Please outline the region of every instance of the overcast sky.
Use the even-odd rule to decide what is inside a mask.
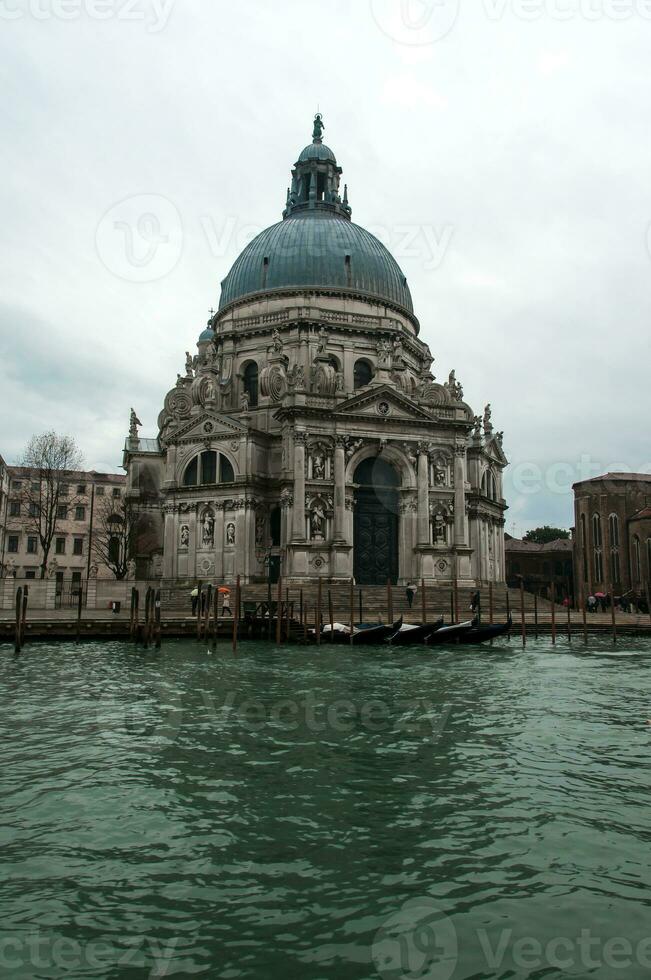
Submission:
[[[13,462],[31,435],[50,427],[76,436],[89,468],[118,470],[132,404],[143,422],[143,435],[155,435],[158,412],[219,295],[220,282],[251,235],[280,219],[292,164],[310,136],[316,106],[324,113],[325,138],[343,167],[355,221],[375,232],[392,249],[409,280],[415,307],[441,379],[454,367],[476,413],[490,400],[510,460],[508,531],[520,533],[541,523],[571,525],[571,481],[609,469],[649,469],[651,274],[648,227],[651,220],[651,0],[308,0],[114,0],[0,0],[0,70],[3,82],[0,361],[1,396],[0,453]]]

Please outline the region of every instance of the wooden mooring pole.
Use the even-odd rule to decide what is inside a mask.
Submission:
[[[615,606],[615,597],[614,586],[615,585],[611,584],[611,593],[610,597],[611,603],[611,614],[613,637],[613,643],[617,645],[617,628]]]
[[[492,625],[494,622],[494,603],[493,584],[492,580],[489,584],[489,623]]]
[[[319,647],[321,644],[321,633],[322,611],[322,577],[319,575],[317,589],[317,623],[316,642]]]
[[[214,595],[213,626],[213,630],[212,643],[213,651],[216,651],[217,647],[218,637],[219,615],[219,589],[216,585]]]
[[[202,608],[202,583],[200,580],[198,584],[198,589],[196,613],[197,621],[196,625],[197,633],[197,640],[201,639]]]
[[[83,594],[83,585],[80,585],[78,595],[77,618],[76,643],[79,643],[81,636],[81,620],[82,616]],[[24,605],[26,602],[26,594],[23,599]],[[26,586],[25,593],[27,590]]]
[[[26,627],[27,613],[29,592],[29,588],[26,584],[23,589],[23,594],[22,603],[20,639],[21,651],[25,644]]]
[[[277,593],[276,625],[276,645],[281,645],[281,630],[282,608],[282,575],[279,575]]]
[[[582,596],[582,601],[581,599],[582,607],[583,630],[584,636],[584,643],[587,647],[588,643],[588,635],[587,616],[586,601],[585,596]]]
[[[359,621],[360,625],[364,620],[363,613],[363,591],[360,587],[359,594]]]
[[[240,575],[237,576],[235,591],[235,606],[233,612],[233,631],[232,644],[233,652],[237,654],[238,644],[240,609],[240,601],[241,579]]]
[[[15,653],[19,654],[21,651],[21,633],[22,611],[22,602],[23,592],[22,587],[19,587],[16,593],[16,605],[15,628]]]
[[[329,588],[328,593],[329,621],[330,623],[330,642],[334,642],[334,610],[333,603],[332,592]]]
[[[550,586],[551,606],[551,628],[552,644],[556,646],[556,640],[557,636],[556,629],[556,619],[555,596],[555,585],[552,581]]]
[[[392,583],[390,579],[387,582],[387,612],[388,616],[387,623],[391,625],[394,621],[393,616],[393,600]]]
[[[206,589],[204,614],[203,629],[203,640],[208,643],[210,624],[210,616],[212,609],[212,585],[209,584]]]
[[[421,605],[422,621],[422,625],[427,625],[427,606],[426,587],[424,578],[421,578]]]
[[[568,602],[567,609],[567,620],[568,642],[571,643],[572,641],[572,634],[571,611],[571,604],[572,603]]]
[[[535,634],[535,638],[538,639],[539,631],[538,601],[538,597],[537,593],[534,593],[534,616]]]
[[[453,587],[454,611],[455,622],[459,623],[460,619],[459,599],[458,582],[456,564],[455,562],[454,584]]]
[[[134,634],[134,622],[135,602],[135,598],[136,590],[133,586],[131,590],[130,612],[129,631],[130,639],[133,640]]]
[[[522,577],[520,577],[520,601],[521,623],[522,644],[523,648],[526,648],[527,642],[527,632],[525,610],[524,582]]]
[[[133,639],[137,644],[138,640],[139,620],[139,598],[140,596],[138,588],[135,588],[134,610],[133,629]]]
[[[350,634],[349,641],[351,646],[353,645],[354,629],[354,580],[355,579],[351,578],[350,583],[350,606],[349,610],[350,614]],[[360,595],[361,597],[361,590]]]
[[[647,608],[650,621],[651,621],[651,589],[647,580],[646,592],[647,604]],[[649,570],[651,575],[651,568],[650,570]]]
[[[156,649],[160,650],[162,645],[161,611],[161,592],[160,589],[156,591],[155,598],[155,643]]]

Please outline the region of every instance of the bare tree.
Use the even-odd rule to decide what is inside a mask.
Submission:
[[[50,549],[59,523],[63,519],[60,508],[75,506],[77,499],[71,499],[69,492],[71,475],[82,468],[83,457],[73,438],[50,431],[38,436],[33,436],[20,460],[20,465],[29,471],[23,483],[20,497],[26,513],[26,529],[39,539],[41,550],[41,579],[46,577]]]
[[[154,531],[150,525],[150,518],[138,505],[123,496],[120,500],[104,497],[96,512],[95,525],[93,534],[92,551],[95,561],[109,568],[119,581],[127,577],[130,561],[135,559],[136,554],[147,553],[155,548],[158,542]]]

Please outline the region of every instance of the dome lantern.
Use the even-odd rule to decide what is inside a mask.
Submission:
[[[322,115],[318,112],[314,119],[313,140],[301,153],[292,172],[292,185],[288,192],[283,218],[287,218],[298,213],[308,211],[326,211],[350,219],[352,211],[346,199],[343,203],[339,191],[342,168],[338,166],[335,153],[322,142],[322,132],[325,127]]]

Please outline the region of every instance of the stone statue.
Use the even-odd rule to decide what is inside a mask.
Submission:
[[[483,421],[484,430],[487,435],[491,434],[493,430],[492,419],[492,408],[490,402],[485,408],[484,414]]]
[[[436,513],[434,520],[434,538],[435,542],[445,541],[446,535],[445,517],[440,513]]]
[[[241,410],[245,413],[249,413],[250,403],[250,397],[248,392],[246,390],[242,391],[240,404]]]
[[[211,512],[206,512],[203,522],[202,531],[202,542],[205,547],[212,547],[214,544],[214,536],[215,520]]]
[[[320,453],[313,457],[313,478],[317,480],[325,479],[325,459]]]
[[[501,449],[503,447],[504,433],[505,432],[501,431],[496,434],[496,439]]]
[[[435,465],[434,475],[435,477],[435,484],[440,487],[445,486],[447,482],[447,473],[446,468],[442,462],[438,461]]]
[[[403,365],[403,355],[404,351],[402,338],[399,335],[395,335],[393,342],[393,367]]]
[[[188,525],[182,525],[180,531],[180,543],[182,548],[186,548],[189,547],[190,539],[190,531]]]
[[[479,439],[481,438],[482,418],[481,416],[474,416],[474,426],[473,437]]]
[[[129,431],[130,439],[137,441],[139,438],[138,427],[142,426],[142,424],[138,418],[136,414],[134,409],[132,407],[130,414],[130,427]]]
[[[93,563],[89,570],[89,579],[94,580],[98,578],[99,568],[97,564]]]
[[[321,327],[319,331],[319,340],[318,344],[317,355],[323,355],[326,353],[329,337],[325,327]]]
[[[345,384],[345,380],[343,371],[338,371],[336,375],[336,391],[344,391]]]
[[[135,559],[130,559],[127,564],[127,580],[135,580],[136,578],[137,565]]]
[[[314,120],[313,136],[313,140],[318,141],[322,141],[322,136],[325,126],[323,122],[323,118],[321,114],[317,113]]]
[[[446,387],[448,388],[453,399],[458,401],[462,401],[464,396],[464,391],[462,386],[456,379],[456,374],[455,370],[452,370]]]
[[[283,343],[279,332],[277,328],[274,328],[272,335],[272,349],[274,354],[278,355],[282,354],[283,350]]]
[[[391,345],[387,340],[383,339],[378,342],[377,348],[377,352],[381,368],[390,368],[390,360],[392,349]]]
[[[56,558],[53,558],[51,562],[48,563],[47,570],[47,577],[51,579],[55,578],[59,567]]]
[[[194,365],[192,355],[186,351],[186,378],[192,379],[194,375]]]
[[[313,507],[311,514],[311,526],[312,536],[315,538],[322,538],[325,536],[326,518],[324,509],[321,502],[316,502]]]
[[[232,546],[235,544],[236,532],[235,524],[229,523],[226,530],[226,542],[228,546]]]
[[[204,390],[205,403],[215,403],[217,398],[217,391],[215,383],[212,378],[208,378],[205,383]]]

